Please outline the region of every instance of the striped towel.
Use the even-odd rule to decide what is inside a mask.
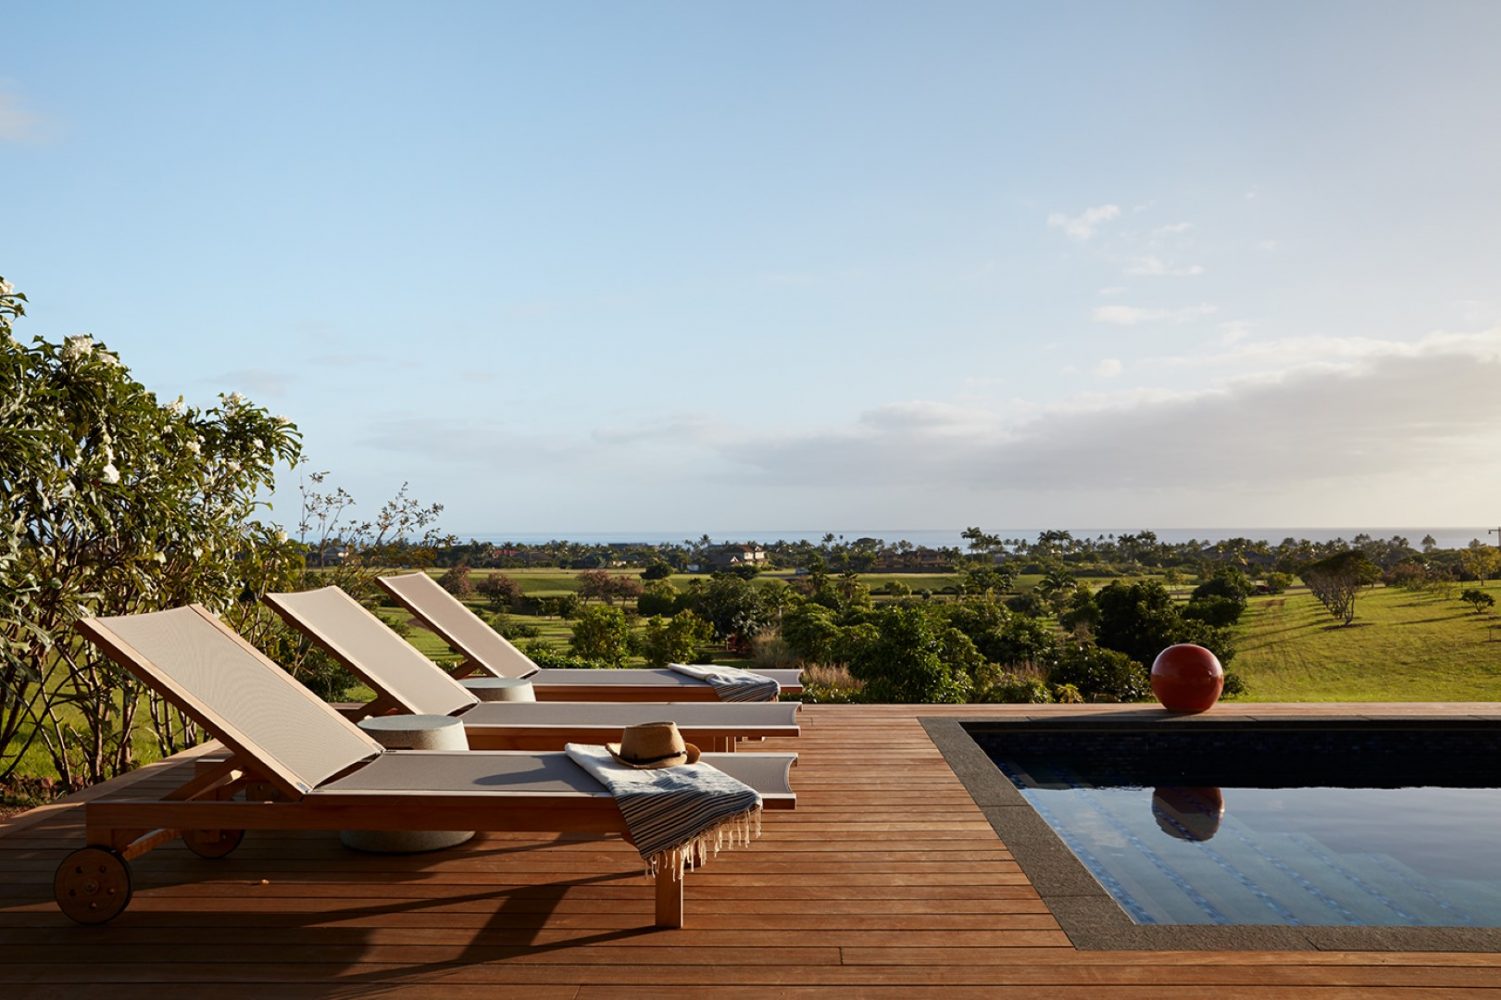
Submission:
[[[722,846],[748,845],[760,833],[761,795],[753,788],[705,763],[652,769],[633,769],[617,763],[603,746],[568,743],[564,748],[572,759],[609,790],[616,800],[633,842],[646,863],[647,873],[654,875],[665,868],[680,878],[685,867],[692,867],[696,859],[706,860],[711,850],[716,854]]]
[[[702,664],[684,664],[672,663],[667,666],[674,671],[710,683],[721,702],[765,702],[778,700],[781,688],[775,679],[733,667]]]

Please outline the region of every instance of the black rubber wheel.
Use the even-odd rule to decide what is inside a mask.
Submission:
[[[113,919],[128,906],[132,893],[130,866],[118,852],[105,847],[86,847],[69,854],[59,866],[54,877],[54,894],[61,911],[80,924],[101,924]]]
[[[244,830],[190,830],[182,832],[182,839],[190,851],[203,858],[214,859],[225,857],[237,848],[244,838]]]

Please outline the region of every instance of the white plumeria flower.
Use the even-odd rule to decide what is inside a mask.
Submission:
[[[255,449],[259,451],[264,449],[264,444],[262,440],[258,438],[252,440],[252,444]]]
[[[201,445],[199,440],[196,437],[186,442],[185,446],[188,451],[195,455],[201,455]]]
[[[286,427],[291,425],[292,421],[287,417],[278,415],[273,418],[277,427]]]
[[[14,294],[14,285],[10,282],[0,277],[0,296],[8,296]]]
[[[275,539],[278,544],[286,542],[288,537],[286,532],[281,530],[277,530],[274,535]]]
[[[241,464],[237,461],[232,460],[226,463],[226,466],[231,473],[237,473],[241,471]]]
[[[101,473],[102,480],[107,484],[118,484],[121,478],[118,469],[111,463],[105,465]]]
[[[238,408],[246,403],[246,398],[237,392],[233,392],[224,397],[225,405],[232,408]]]
[[[201,547],[195,547],[190,551],[194,560],[200,559],[202,555],[203,551]]]
[[[172,415],[181,415],[184,411],[185,405],[183,396],[179,395],[176,399],[167,405],[166,408]]]
[[[63,356],[65,360],[78,360],[89,356],[94,351],[93,338],[85,334],[65,338]]]
[[[122,363],[119,359],[117,355],[102,350],[99,354],[100,361],[109,367],[116,368],[122,367]]]
[[[155,552],[153,557],[156,562],[160,564],[165,564],[166,560],[166,554],[160,551]]]

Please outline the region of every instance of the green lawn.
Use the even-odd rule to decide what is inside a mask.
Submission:
[[[1274,597],[1254,597],[1238,630],[1240,649],[1230,668],[1247,680],[1250,701],[1501,701],[1501,614],[1477,615],[1455,597],[1379,588],[1360,595],[1353,624],[1341,627],[1307,592],[1296,591]],[[1501,583],[1492,581],[1484,588],[1501,602]]]

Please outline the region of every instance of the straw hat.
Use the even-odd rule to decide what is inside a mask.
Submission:
[[[696,746],[685,742],[674,722],[666,721],[640,724],[627,727],[623,730],[621,742],[605,744],[607,750],[620,764],[639,769],[655,769],[695,763],[699,759],[700,751]]]

